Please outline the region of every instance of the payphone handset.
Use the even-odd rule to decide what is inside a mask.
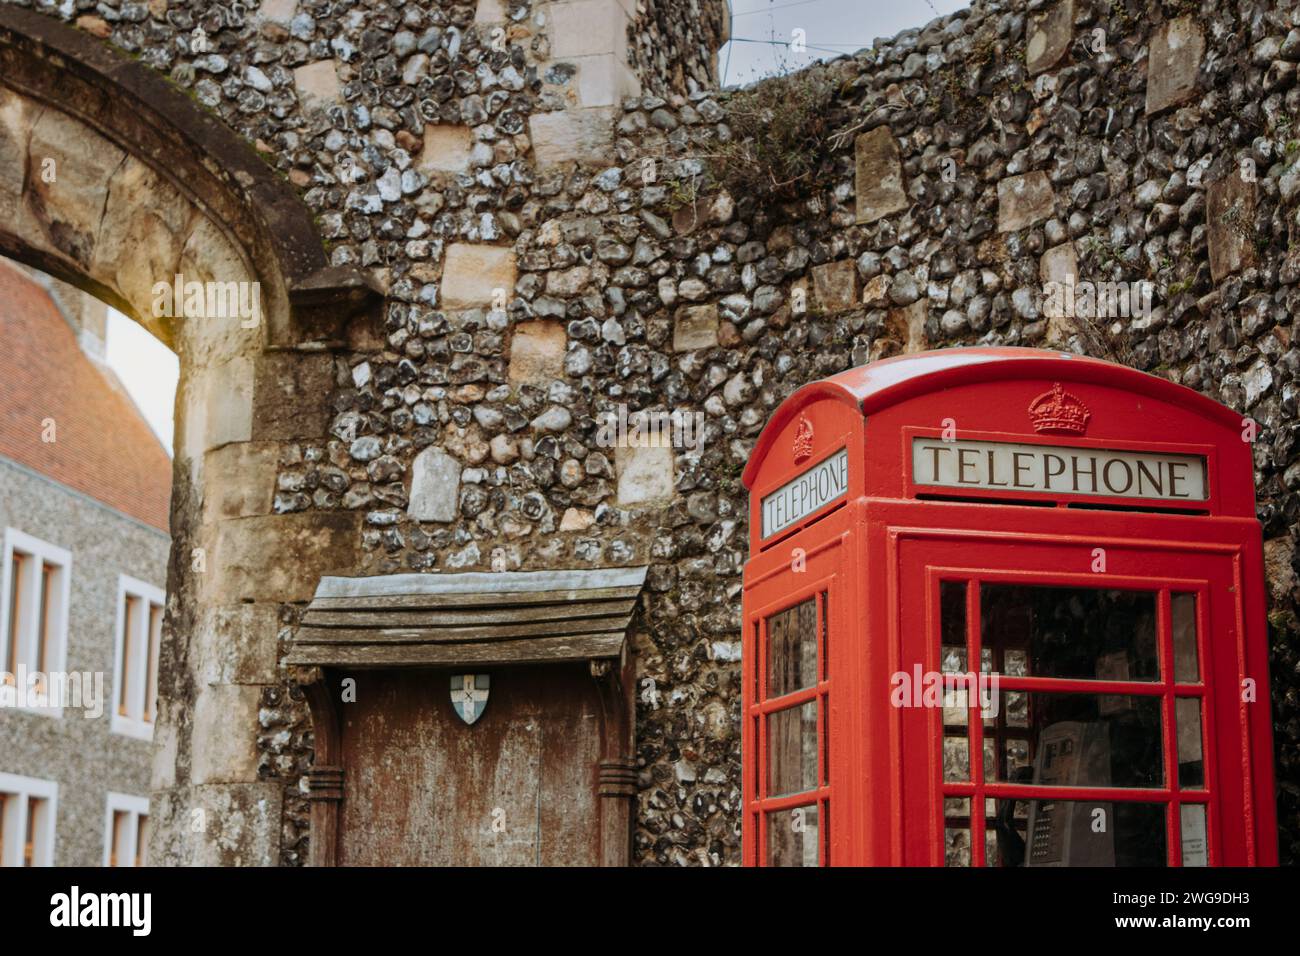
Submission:
[[[1073,800],[1035,799],[1030,801],[1028,824],[1029,838],[1025,856],[1025,866],[1113,866],[1115,862],[1110,803]],[[1098,721],[1065,721],[1050,725],[1041,733],[1034,765],[1033,784],[1047,786],[1109,785],[1110,780],[1110,746],[1108,724]]]

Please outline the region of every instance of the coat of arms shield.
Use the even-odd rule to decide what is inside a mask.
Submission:
[[[454,710],[466,724],[472,724],[482,715],[488,699],[490,679],[488,674],[456,674],[450,678],[450,694]]]

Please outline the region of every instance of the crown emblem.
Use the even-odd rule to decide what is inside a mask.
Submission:
[[[813,427],[806,417],[801,417],[797,425],[793,446],[794,464],[800,464],[811,456],[813,452]]]
[[[1092,413],[1078,397],[1064,391],[1059,382],[1053,384],[1051,390],[1037,397],[1029,404],[1028,412],[1035,430],[1039,432],[1054,432],[1083,435]]]

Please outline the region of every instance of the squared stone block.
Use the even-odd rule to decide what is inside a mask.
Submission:
[[[334,371],[332,355],[295,352],[267,352],[257,356],[255,368],[253,438],[260,441],[318,439],[327,435],[331,410],[327,400],[334,387]]]
[[[149,302],[149,315],[160,318],[167,313],[179,314],[187,308],[175,295],[153,295],[162,275],[170,278],[160,284],[175,293],[173,268],[188,240],[198,233],[191,228],[194,205],[169,182],[145,163],[130,157],[120,166],[110,182],[108,199],[98,233],[102,240],[96,246],[92,275],[113,277],[124,299],[136,305]],[[238,294],[213,296],[213,311],[240,315],[240,322],[261,320],[260,287],[244,286],[242,303]],[[204,247],[203,254],[217,253],[209,267],[223,261],[228,250],[220,245],[216,248]],[[223,293],[240,287],[222,285]],[[236,270],[242,280],[244,270],[237,265]],[[209,316],[205,294],[203,313]]]
[[[1063,283],[1068,280],[1078,283],[1078,273],[1077,256],[1073,242],[1067,242],[1046,250],[1040,258],[1040,278],[1044,284],[1051,282]]]
[[[472,146],[472,132],[468,126],[425,125],[423,137],[423,146],[418,167],[425,172],[461,172],[468,171]]]
[[[1150,115],[1194,98],[1197,90],[1197,74],[1205,49],[1205,38],[1200,28],[1191,17],[1180,17],[1157,26],[1151,41],[1148,62],[1145,114]]]
[[[843,260],[815,266],[812,271],[813,286],[818,306],[826,312],[838,312],[853,308],[858,305],[857,272],[854,260]]]
[[[202,608],[191,646],[199,683],[205,685],[258,685],[275,683],[277,679],[279,622],[277,604],[240,604]]]
[[[569,2],[549,5],[551,25],[551,55],[556,60],[599,54],[617,54],[621,59],[626,53],[629,19],[627,13],[614,0],[573,0]]]
[[[568,162],[607,163],[611,161],[614,132],[615,107],[584,108],[532,114],[529,119],[529,129],[535,161],[539,167]]]
[[[190,357],[192,367],[211,366],[236,353],[247,353],[259,349],[268,320],[268,309],[277,307],[269,302],[243,248],[235,244],[213,216],[198,217],[184,242],[178,267],[152,279],[172,287],[170,296],[160,288],[157,299],[151,294],[147,305],[140,303],[139,312],[148,321],[156,307],[162,312],[170,303],[173,315],[186,314],[186,321],[174,324],[181,344],[178,350]],[[202,298],[202,302],[186,302],[191,283],[216,283]],[[179,294],[175,274],[181,275]]]
[[[409,516],[415,520],[447,523],[455,520],[458,512],[461,462],[438,447],[427,447],[414,460],[411,471],[411,484],[407,511]]]
[[[641,86],[635,74],[626,64],[622,57],[612,53],[578,58],[574,61],[577,71],[576,79],[579,102],[582,107],[602,107],[620,104],[625,96],[638,96],[641,92]]]
[[[287,27],[291,22],[293,17],[297,10],[298,0],[261,0],[255,14],[259,19],[277,23]]]
[[[1033,75],[1047,71],[1059,63],[1067,51],[1073,36],[1074,16],[1074,0],[1061,0],[1054,7],[1031,18],[1028,33],[1026,64],[1029,74]]]
[[[156,792],[175,786],[179,736],[176,720],[170,718],[168,714],[169,708],[166,700],[160,700],[158,718],[155,723],[152,742],[153,753],[150,768],[150,790]],[[188,703],[185,708],[188,719]]]
[[[202,423],[204,427],[203,452],[231,442],[248,442],[252,436],[254,369],[252,359],[237,355],[229,361],[205,370],[200,379],[204,397],[204,409]]]
[[[928,299],[922,299],[907,306],[889,310],[886,316],[886,330],[889,337],[901,343],[903,354],[912,354],[927,350],[929,345],[925,331],[925,327],[928,311]]]
[[[490,307],[500,296],[499,290],[503,290],[506,299],[513,295],[516,278],[516,263],[514,250],[506,247],[463,243],[456,243],[448,247],[444,264],[441,294],[442,305],[448,309]]]
[[[674,319],[673,336],[673,350],[678,353],[716,347],[718,342],[719,319],[716,305],[708,304],[699,306],[689,306],[678,309]]]
[[[564,377],[564,363],[567,341],[563,323],[549,320],[537,320],[516,326],[511,339],[508,374],[511,383],[544,383]]]
[[[354,574],[360,565],[361,512],[333,513],[312,512],[227,519],[217,524],[200,579],[201,601],[212,603],[246,602],[250,603],[310,601],[322,574]]]
[[[897,143],[888,127],[882,126],[858,136],[855,142],[855,169],[856,217],[858,223],[870,223],[907,208],[909,203],[904,187],[903,173]]]
[[[674,492],[674,452],[668,443],[668,436],[660,435],[658,444],[650,444],[615,448],[615,465],[617,477],[617,500],[619,505],[626,506],[671,499]]]
[[[293,72],[294,83],[300,102],[305,110],[323,109],[343,102],[342,91],[334,60],[322,60],[296,68]]]
[[[257,783],[257,756],[256,735],[261,687],[254,685],[236,685],[221,684],[200,686],[194,708],[191,742],[193,781],[198,784],[223,783]]]
[[[1048,321],[1047,342],[1055,344],[1063,344],[1078,331],[1075,314],[1069,308],[1069,300],[1065,293],[1066,284],[1077,286],[1079,281],[1077,255],[1073,242],[1066,242],[1045,251],[1040,259],[1040,279],[1043,284],[1043,313]]]
[[[213,784],[193,787],[191,801],[173,810],[176,821],[170,825],[162,824],[167,833],[180,833],[183,846],[168,853],[167,859],[180,852],[187,865],[233,867],[278,866],[283,819],[283,781],[269,781],[249,784]]]
[[[1234,166],[1227,176],[1208,185],[1206,221],[1208,250],[1212,277],[1216,283],[1228,275],[1255,263],[1255,247],[1250,237],[1253,233],[1256,201],[1254,184],[1243,179],[1238,168]]]
[[[38,115],[27,130],[16,132],[27,137],[27,174],[20,166],[16,171],[19,183],[27,183],[26,205],[36,216],[35,229],[59,252],[85,266],[92,263],[112,179],[124,160],[125,154],[107,140],[91,131],[88,126],[57,110],[47,109]],[[43,170],[45,161],[52,161],[56,175],[51,183],[36,172]],[[101,277],[110,287],[116,284],[116,276]]]
[[[21,227],[18,223],[27,168],[28,138],[32,130],[33,118],[28,108],[26,100],[0,85],[0,221],[10,222],[12,231],[19,231]]]
[[[1050,182],[1043,171],[1035,171],[1022,175],[1005,178],[998,183],[998,230],[1002,232],[1016,231],[1050,217],[1054,210],[1054,193]]]
[[[474,22],[479,25],[503,23],[507,18],[507,12],[505,0],[478,0],[475,12]]]
[[[204,459],[204,482],[203,523],[211,524],[221,519],[270,514],[272,509],[280,444],[273,442],[243,442],[227,444],[207,452]]]

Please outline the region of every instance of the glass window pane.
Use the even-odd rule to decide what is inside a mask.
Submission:
[[[1192,593],[1171,594],[1171,623],[1173,643],[1175,680],[1179,682],[1197,682],[1199,678],[1196,620],[1196,595]]]
[[[964,673],[966,669],[967,626],[966,621],[966,583],[957,581],[942,581],[940,587],[941,673]]]
[[[1005,739],[1005,767],[1004,778],[1013,782],[1029,782],[1032,776],[1032,767],[1029,755],[1029,742],[1024,739]]]
[[[1202,746],[1201,705],[1199,698],[1177,698],[1175,706],[1178,746],[1179,786],[1183,788],[1203,788],[1205,784]]]
[[[941,655],[940,672],[946,674],[960,674],[966,672],[966,647],[943,644],[941,648]]]
[[[1165,866],[1167,862],[1166,847],[1165,809],[1164,804],[1059,800],[1030,800],[1029,835],[1025,864],[1029,866]]]
[[[971,863],[970,827],[962,827],[945,827],[944,834],[945,853],[944,858],[944,865],[948,867],[969,867]]]
[[[986,812],[989,822],[994,823],[994,828],[987,830],[986,841],[996,838],[992,851],[986,851],[987,866],[1013,867],[1022,866],[1024,862],[1029,801],[998,799],[985,801],[988,805]]]
[[[970,781],[969,750],[967,736],[955,736],[949,735],[944,737],[943,746],[943,780],[950,782],[966,782]]]
[[[944,797],[944,812],[945,818],[964,818],[968,816],[970,799],[966,797]]]
[[[768,697],[777,697],[815,685],[816,679],[818,633],[816,599],[810,598],[794,607],[768,618]]]
[[[24,616],[23,601],[27,591],[26,575],[30,562],[25,555],[15,551],[12,554],[10,574],[9,615],[6,630],[7,643],[4,669],[7,675],[14,675],[17,670],[21,640],[22,624]]]
[[[1181,841],[1182,863],[1183,867],[1201,867],[1208,866],[1208,855],[1206,815],[1206,807],[1202,804],[1185,804],[1181,805]]]
[[[1154,592],[1000,584],[982,584],[981,589],[981,621],[983,646],[1011,661],[1026,676],[1073,679],[1152,681],[1159,680],[1156,632],[1156,604]]]
[[[1027,728],[1029,724],[1028,703],[1028,696],[1023,692],[1010,691],[1005,693],[1003,700],[1005,707],[1005,720],[1006,726],[1016,728]]]
[[[145,814],[140,814],[137,819],[136,850],[135,866],[139,867],[148,866],[149,817]]]
[[[1028,675],[1028,658],[1025,650],[1005,649],[1003,653],[1003,665],[1000,672],[1011,677],[1022,677]]]
[[[821,760],[822,774],[822,785],[829,785],[829,772],[831,764],[830,757],[830,744],[831,738],[828,708],[823,705],[822,710],[822,756]],[[827,698],[822,697],[823,701]]]
[[[37,624],[37,643],[35,669],[43,674],[48,670],[52,659],[54,635],[54,626],[57,574],[57,567],[46,562],[42,562],[42,574]]]
[[[817,805],[811,805],[792,809],[767,813],[768,841],[768,863],[772,866],[819,866],[818,856],[820,824]]]
[[[123,617],[123,629],[121,668],[121,681],[118,691],[118,713],[122,716],[134,716],[129,712],[134,699],[134,678],[136,647],[137,611],[141,599],[127,594],[124,598]]]
[[[113,815],[109,866],[113,867],[126,866],[127,862],[123,858],[127,842],[127,831],[130,821],[130,814],[121,810],[114,810]]]
[[[800,706],[776,712],[768,716],[768,796],[788,795],[815,789],[817,785],[817,705],[814,700]]]
[[[1163,769],[1160,698],[1126,695],[1060,694],[1029,692],[1027,710],[1029,715],[1028,746],[1033,765],[1032,783],[1041,785],[1155,788],[1163,785]],[[1015,778],[1012,766],[1000,768],[999,780],[1006,782],[1026,782]],[[1007,707],[1008,692],[999,692],[1000,706]]]
[[[829,679],[829,592],[823,591],[821,595],[821,603],[822,615],[820,623],[822,661],[822,680]]]
[[[968,695],[965,687],[945,686],[942,693],[942,719],[945,726],[954,727],[965,727],[968,721],[969,709]]]

